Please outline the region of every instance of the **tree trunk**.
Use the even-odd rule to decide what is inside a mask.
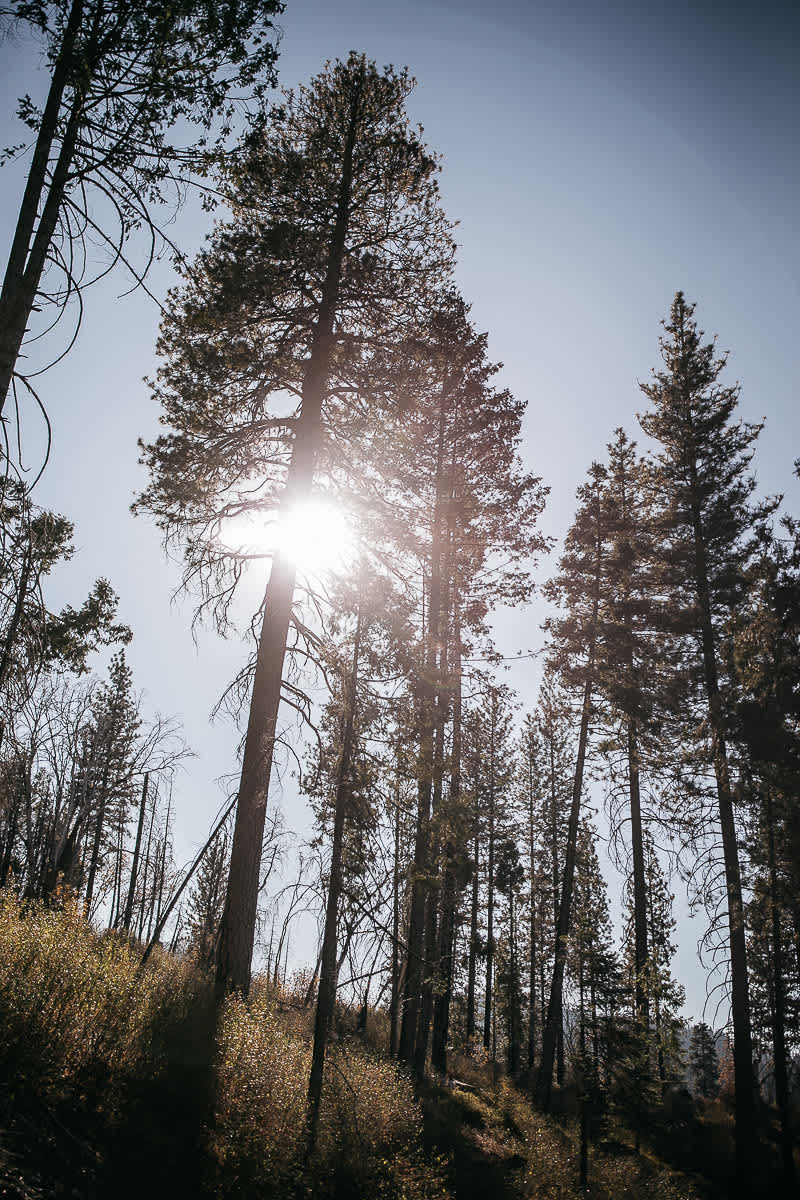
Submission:
[[[453,967],[453,946],[455,933],[457,894],[455,871],[455,848],[451,835],[445,848],[445,853],[438,958],[440,975],[434,1017],[434,1030],[432,1052],[433,1065],[442,1072],[447,1069],[447,1045],[449,1034],[449,1011],[452,993]],[[461,749],[462,681],[460,626],[457,597],[454,589],[453,602],[455,676],[449,805],[454,818],[461,802]]]
[[[532,744],[528,744],[528,789],[529,811],[529,919],[530,935],[529,958],[529,985],[528,989],[529,1009],[528,1034],[528,1070],[533,1070],[535,1058],[537,1020],[536,1022],[536,993],[537,971],[536,938],[536,873],[534,796]]]
[[[601,540],[598,487],[595,483],[595,499],[598,506],[596,536],[595,571],[592,608],[581,719],[568,828],[566,853],[558,920],[555,939],[553,974],[545,1028],[543,1032],[542,1055],[538,1080],[538,1089],[544,1106],[549,1107],[552,1088],[553,1063],[562,1010],[563,981],[567,948],[566,941],[569,931],[583,775],[588,737],[595,658],[601,578]]]
[[[39,287],[53,235],[56,229],[82,120],[85,92],[91,73],[91,51],[84,47],[81,54],[81,87],[73,86],[73,97],[57,160],[48,185],[47,180],[48,163],[58,128],[59,114],[65,91],[70,84],[69,76],[83,14],[83,0],[73,0],[60,51],[55,65],[22,201],[0,297],[0,413],[4,407],[11,384],[16,364]],[[95,43],[101,6],[98,4],[88,42],[89,47]]]
[[[395,804],[394,855],[392,922],[391,993],[389,1012],[390,1031],[389,1036],[389,1053],[392,1058],[396,1057],[398,1048],[399,988],[399,963],[400,891],[400,846],[401,824],[401,786],[399,752],[398,752],[396,770]]]
[[[478,937],[479,893],[479,837],[476,818],[476,826],[474,840],[474,864],[472,882],[470,918],[470,930],[468,954],[468,972],[466,1010],[466,1040],[469,1045],[475,1034],[475,1002]]]
[[[337,971],[336,955],[338,906],[342,888],[342,855],[345,823],[349,801],[357,692],[358,669],[362,623],[361,606],[359,602],[350,675],[347,686],[345,724],[337,780],[330,870],[321,958],[320,975],[315,1021],[311,1069],[307,1097],[307,1155],[313,1154],[317,1135],[326,1045],[335,1007]]]
[[[556,790],[556,781],[553,743],[551,738],[549,750],[550,754],[551,834],[551,861],[553,908],[553,919],[552,923],[554,948],[556,948],[559,918],[560,894],[558,809]],[[556,1075],[558,1083],[562,1085],[565,1072],[564,1053],[563,1013],[560,995],[557,1000],[558,1007],[554,1017],[556,1029]]]
[[[491,1032],[494,950],[493,929],[494,907],[494,859],[495,837],[495,788],[494,767],[497,697],[496,691],[492,688],[491,693],[490,749],[489,760],[488,817],[487,897],[487,941],[485,998],[483,1040],[485,1049],[489,1050],[491,1043]]]
[[[430,590],[424,671],[420,683],[420,743],[418,775],[418,807],[412,880],[406,979],[399,1051],[400,1058],[422,1070],[427,1041],[420,1054],[417,1044],[423,1024],[427,1040],[427,1025],[423,1008],[423,991],[425,987],[425,972],[431,970],[432,964],[426,952],[431,946],[431,921],[435,932],[436,911],[431,912],[431,873],[435,866],[431,843],[431,810],[434,782],[434,768],[437,715],[435,703],[442,601],[442,516],[443,492],[442,482],[446,400],[448,391],[447,377],[441,382],[436,477],[436,492],[431,531]]]
[[[791,1106],[787,1072],[785,983],[782,956],[782,942],[780,912],[777,897],[777,880],[772,798],[768,790],[766,798],[772,947],[772,966],[774,997],[772,1026],[773,1058],[777,1104],[780,1114],[784,1188],[787,1199],[795,1195],[795,1172],[792,1139]]]
[[[226,898],[221,924],[216,978],[218,995],[231,988],[246,993],[249,989],[263,838],[285,653],[297,569],[282,551],[274,557],[266,592],[239,790]],[[350,212],[354,152],[360,108],[360,88],[352,96],[343,156],[341,183],[321,300],[302,388],[302,402],[281,506],[283,511],[306,501],[311,491],[322,428],[322,406],[327,388],[334,343],[333,334]]]
[[[132,919],[140,851],[146,807],[149,779],[149,772],[145,772],[144,778],[137,825],[137,829],[128,890],[122,923],[125,930],[129,932]]]
[[[712,756],[716,782],[728,905],[731,975],[731,1008],[734,1038],[733,1053],[735,1086],[736,1158],[737,1177],[742,1195],[747,1195],[756,1147],[754,1089],[750,1011],[745,928],[740,866],[719,684],[715,640],[711,611],[706,550],[699,503],[692,500],[695,580],[700,617],[703,663],[712,746]],[[696,466],[693,460],[690,464],[690,477],[693,496],[699,495]]]
[[[640,783],[637,726],[634,718],[628,717],[627,742],[633,871],[634,901],[634,918],[635,994],[636,1016],[646,1035],[649,1023],[649,1005],[646,975],[648,962],[647,905],[642,820],[641,816]]]

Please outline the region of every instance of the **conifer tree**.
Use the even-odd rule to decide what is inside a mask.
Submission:
[[[123,650],[113,657],[109,670],[109,681],[98,691],[92,733],[92,760],[91,777],[87,782],[92,810],[87,819],[87,846],[89,850],[85,898],[87,912],[91,911],[97,873],[107,848],[108,838],[115,825],[111,808],[118,810],[117,820],[124,825],[133,796],[132,764],[135,740],[140,724],[137,701],[133,693],[131,672]]]
[[[504,968],[498,975],[499,991],[502,997],[501,1006],[505,1018],[507,1039],[507,1061],[509,1074],[514,1077],[519,1073],[520,1063],[522,1012],[519,961],[518,913],[518,895],[525,876],[516,841],[512,838],[506,838],[499,845],[496,857],[495,884],[498,891],[506,898],[508,927]]]
[[[213,840],[202,859],[187,905],[187,951],[205,971],[213,970],[216,952],[216,943],[224,899],[224,892],[228,868],[228,834],[222,829]]]
[[[582,693],[578,737],[557,928],[555,938],[553,970],[537,1085],[545,1105],[549,1104],[557,1039],[562,1010],[563,982],[573,896],[573,886],[583,779],[595,681],[598,620],[605,534],[603,491],[607,472],[596,462],[590,469],[588,482],[577,489],[580,505],[573,525],[568,533],[557,576],[548,586],[551,597],[562,603],[567,612],[561,619],[547,622],[553,638],[551,661],[567,685],[579,687]]]
[[[50,74],[50,86],[41,112],[27,95],[18,104],[18,118],[36,137],[0,295],[0,412],[5,404],[24,337],[36,304],[61,306],[96,273],[86,262],[88,244],[97,238],[115,262],[127,263],[125,243],[143,225],[152,240],[149,261],[153,260],[160,230],[156,208],[182,194],[189,176],[205,171],[216,132],[219,150],[244,89],[259,99],[274,80],[275,45],[271,19],[283,9],[278,0],[232,0],[223,10],[206,0],[180,0],[167,6],[154,0],[140,0],[122,5],[95,0],[45,0],[41,3],[9,0],[0,9],[0,17],[27,26],[41,43]],[[170,139],[178,128],[189,133],[195,125],[200,135],[177,146]],[[139,283],[149,264],[131,271]],[[11,151],[18,156],[30,148],[22,143]]]
[[[166,534],[184,543],[187,577],[199,578],[222,623],[242,565],[220,542],[220,522],[235,515],[261,513],[265,522],[303,508],[314,485],[335,471],[336,430],[347,440],[368,417],[375,428],[377,397],[361,386],[371,342],[396,340],[449,269],[452,247],[436,194],[436,163],[406,119],[404,104],[413,83],[405,72],[381,71],[359,54],[335,62],[307,86],[287,95],[282,109],[237,158],[227,187],[234,217],[218,229],[184,290],[174,295],[162,328],[159,396],[172,432],[144,450],[153,481],[139,504],[155,513]],[[220,987],[248,988],[254,932],[261,842],[297,569],[286,551],[273,555],[258,645],[231,856],[230,876],[221,930],[218,978]],[[354,405],[356,383],[365,402]],[[281,412],[287,397],[292,411]]]
[[[705,1022],[693,1026],[689,1046],[689,1068],[693,1086],[696,1094],[708,1099],[716,1097],[719,1090],[719,1066],[715,1035]]]
[[[596,850],[597,830],[584,818],[579,827],[574,886],[575,915],[572,921],[568,949],[568,966],[573,995],[577,990],[577,1037],[573,1039],[572,1061],[577,1084],[580,1109],[580,1137],[581,1185],[586,1188],[588,1172],[588,1145],[593,1126],[600,1115],[601,1099],[601,1070],[608,1081],[613,1054],[614,1023],[618,985],[618,964],[612,941],[607,891]],[[600,1018],[605,1009],[605,1020]]]
[[[760,427],[733,419],[740,389],[719,383],[726,362],[704,338],[693,317],[694,309],[679,291],[675,296],[660,344],[664,367],[641,387],[653,407],[640,418],[643,429],[661,445],[654,467],[654,481],[662,500],[658,519],[660,587],[667,597],[675,634],[683,639],[684,669],[688,672],[708,730],[708,760],[714,774],[727,899],[736,1101],[737,1172],[745,1189],[755,1150],[753,1061],[741,873],[728,750],[729,714],[732,708],[731,686],[725,675],[721,643],[724,628],[746,594],[746,569],[756,549],[759,529],[774,510],[774,503],[753,504],[755,479],[747,472]],[[691,714],[700,723],[700,711],[695,707]]]
[[[27,698],[40,672],[58,667],[79,674],[85,672],[88,655],[100,646],[131,641],[131,629],[115,621],[118,599],[107,580],[99,579],[79,609],[68,606],[58,613],[51,612],[47,602],[47,577],[58,564],[70,560],[74,553],[74,525],[62,515],[35,506],[25,486],[11,478],[4,480],[0,502],[0,688],[4,701],[0,729],[1,744],[3,724],[13,717],[14,710]]]

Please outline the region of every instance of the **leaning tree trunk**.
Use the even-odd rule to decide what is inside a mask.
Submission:
[[[149,771],[144,776],[137,826],[129,883],[122,923],[125,930],[129,932],[132,919],[142,837],[145,815],[149,781]]]
[[[83,0],[73,0],[44,108],[0,295],[0,413],[4,407],[12,381],[15,367],[37,295],[66,190],[84,111],[84,99],[91,69],[88,64],[91,57],[82,47],[80,73],[76,72],[73,60],[83,15]],[[48,164],[58,131],[59,115],[66,90],[70,87],[70,73],[80,78],[80,86],[73,85],[73,96],[57,159],[48,183]],[[98,4],[88,42],[95,43],[102,6]]]
[[[225,905],[221,922],[216,975],[218,995],[231,988],[246,993],[249,989],[263,839],[284,661],[297,568],[282,551],[274,558],[265,597],[238,798]],[[329,377],[334,346],[333,326],[336,314],[350,213],[354,153],[361,97],[357,90],[352,99],[344,150],[336,219],[329,248],[325,279],[302,388],[302,400],[282,503],[283,508],[303,503],[310,496],[322,428],[322,408]]]

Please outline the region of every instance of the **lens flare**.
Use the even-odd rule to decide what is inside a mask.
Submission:
[[[219,536],[220,543],[227,549],[239,555],[270,557],[280,551],[292,561],[298,570],[311,574],[319,574],[344,566],[352,555],[353,541],[352,534],[342,510],[324,499],[313,498],[303,504],[294,506],[278,519],[269,520],[258,514],[243,514],[225,522]]]

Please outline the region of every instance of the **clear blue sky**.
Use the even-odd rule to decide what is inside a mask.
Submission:
[[[798,262],[798,17],[790,5],[729,6],[722,3],[525,3],[430,0],[404,6],[387,0],[287,0],[279,69],[283,87],[304,80],[330,58],[358,48],[381,63],[407,64],[419,82],[409,107],[443,158],[442,191],[449,214],[460,221],[459,279],[478,325],[489,330],[491,355],[505,363],[503,382],[528,401],[523,456],[552,488],[545,531],[561,537],[572,515],[574,490],[619,423],[636,435],[637,385],[656,363],[659,323],[678,287],[698,303],[700,324],[731,352],[729,374],[743,383],[742,412],[747,419],[768,418],[755,465],[764,491],[785,491],[789,508],[800,515],[800,493],[790,470],[800,451],[794,347],[800,322]],[[180,572],[165,562],[154,527],[129,516],[128,505],[143,483],[135,439],[155,435],[157,413],[141,377],[153,373],[158,310],[143,294],[117,299],[127,286],[120,275],[88,295],[84,330],[67,361],[40,381],[54,426],[54,451],[38,499],[74,519],[81,553],[55,580],[57,602],[77,602],[97,574],[108,575],[121,597],[121,614],[136,630],[130,656],[137,683],[162,712],[181,714],[197,757],[179,786],[177,855],[187,858],[206,830],[221,798],[213,779],[235,769],[236,732],[222,722],[208,730],[208,711],[242,660],[242,648],[205,633],[195,649],[189,632],[190,604],[169,605]],[[10,115],[16,95],[43,87],[36,56],[23,40],[0,45],[3,146],[22,139]],[[505,653],[540,645],[541,608],[501,616],[496,637]],[[684,927],[677,973],[689,981],[688,1011],[700,1013],[704,982],[693,964],[696,930]],[[7,232],[18,202],[23,175],[13,166],[0,172],[0,221]],[[206,218],[191,209],[177,219],[173,234],[187,250],[201,245]],[[528,704],[534,700],[538,668],[525,661],[508,676]],[[284,798],[288,825],[302,830],[308,817],[290,786]],[[152,287],[161,295],[171,281],[165,265],[154,273]]]

